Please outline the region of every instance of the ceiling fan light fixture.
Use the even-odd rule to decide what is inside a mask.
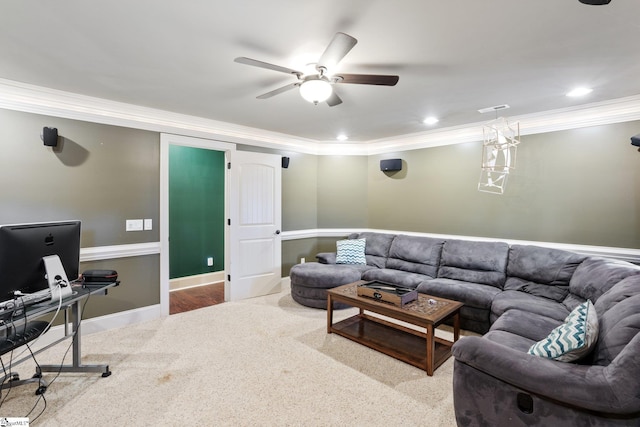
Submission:
[[[300,86],[300,93],[303,98],[309,102],[315,104],[326,101],[332,94],[332,88],[330,83],[326,80],[319,78],[314,79],[309,79],[303,82]]]

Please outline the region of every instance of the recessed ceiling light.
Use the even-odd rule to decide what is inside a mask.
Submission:
[[[339,141],[344,141],[348,140],[348,136],[344,134],[340,134],[335,138]]]
[[[439,119],[435,117],[431,116],[432,117],[428,117],[423,120],[423,123],[429,125],[433,125],[439,122]]]
[[[566,94],[566,96],[573,97],[577,97],[586,95],[592,92],[592,88],[580,87],[579,87],[572,90]]]

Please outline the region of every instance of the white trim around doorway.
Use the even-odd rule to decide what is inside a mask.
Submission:
[[[160,245],[160,300],[161,316],[169,315],[170,282],[169,277],[169,145],[177,145],[221,151],[225,152],[226,162],[230,162],[232,155],[236,150],[236,144],[219,141],[161,133],[160,138]],[[225,217],[230,218],[229,211],[231,203],[227,176],[225,180]],[[225,233],[225,271],[229,271],[230,238],[229,233]],[[228,285],[225,280],[225,301],[228,294]]]

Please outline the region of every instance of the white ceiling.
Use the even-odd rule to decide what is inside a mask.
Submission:
[[[25,0],[0,2],[0,78],[85,95],[256,128],[321,142],[334,142],[338,133],[347,133],[351,142],[370,141],[434,130],[421,122],[429,114],[441,118],[435,130],[494,119],[494,114],[482,115],[476,110],[505,103],[512,107],[500,115],[518,116],[640,94],[640,0],[614,0],[607,6],[587,6],[575,0],[329,0],[316,1],[288,0],[109,0]],[[334,107],[306,103],[295,89],[262,101],[255,97],[295,81],[295,76],[235,63],[233,58],[243,56],[296,69],[318,58],[338,30],[358,38],[358,43],[340,64],[340,72],[400,75],[397,86],[335,85],[343,103]],[[580,99],[565,97],[565,93],[579,84],[594,88],[592,94]]]

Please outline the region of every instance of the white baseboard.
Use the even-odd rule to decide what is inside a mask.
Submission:
[[[161,317],[160,304],[144,307],[83,320],[81,324],[81,335],[83,336],[98,332],[119,328],[134,324],[156,319]],[[42,335],[32,347],[34,350],[38,350],[64,337],[64,325],[59,325],[51,328],[46,334]]]
[[[169,290],[171,291],[189,288],[213,283],[224,282],[225,278],[225,273],[226,272],[222,271],[215,272],[202,274],[185,277],[170,279],[169,284]]]

